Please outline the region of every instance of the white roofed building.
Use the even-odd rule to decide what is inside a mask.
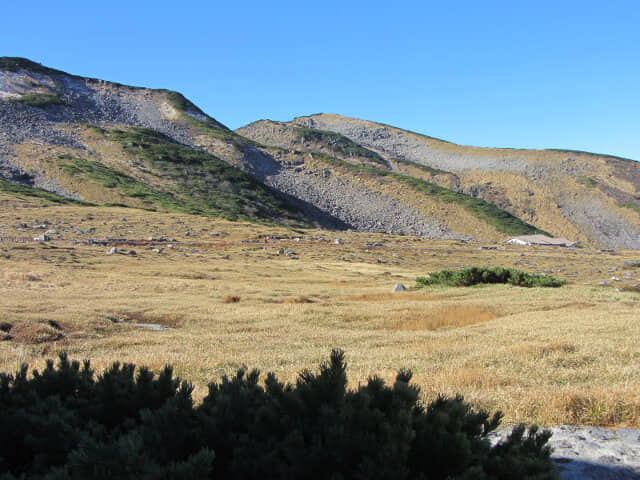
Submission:
[[[540,234],[528,235],[513,237],[509,239],[506,243],[511,244],[528,245],[551,246],[570,247],[574,247],[577,243],[563,238],[554,238]]]

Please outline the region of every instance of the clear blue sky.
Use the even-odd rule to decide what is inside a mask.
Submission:
[[[381,122],[464,144],[486,146],[578,149],[640,159],[640,0],[416,1],[267,1],[145,2],[112,0],[108,2],[36,1],[2,3],[1,11],[0,56],[22,56],[67,72],[135,85],[178,90],[225,125],[235,129],[257,119],[289,120],[300,115],[327,111]]]

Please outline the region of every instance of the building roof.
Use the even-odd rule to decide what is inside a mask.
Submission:
[[[513,237],[508,240],[508,243],[517,242],[534,245],[564,246],[572,246],[576,243],[564,238],[553,238],[545,235],[539,234],[535,235],[529,235],[519,236]]]

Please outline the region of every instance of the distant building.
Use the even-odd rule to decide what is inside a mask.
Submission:
[[[534,235],[529,235],[513,237],[505,242],[509,244],[530,245],[550,246],[569,247],[574,247],[577,243],[563,238],[553,238],[545,235],[538,234]]]

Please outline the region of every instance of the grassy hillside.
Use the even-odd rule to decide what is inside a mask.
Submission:
[[[155,373],[172,363],[176,374],[193,382],[196,403],[207,395],[207,385],[247,363],[275,373],[283,380],[295,382],[300,371],[324,357],[333,345],[346,350],[354,387],[375,373],[391,383],[400,367],[412,369],[424,403],[440,394],[461,394],[482,408],[505,411],[507,423],[580,424],[640,427],[640,383],[636,361],[640,356],[640,344],[637,340],[640,294],[632,289],[640,275],[640,268],[627,266],[638,259],[638,252],[597,253],[588,249],[541,248],[505,246],[492,250],[480,249],[483,243],[439,240],[376,233],[311,231],[296,234],[285,228],[192,215],[117,208],[61,205],[38,209],[19,201],[0,210],[0,229],[7,237],[37,235],[43,231],[22,228],[48,220],[63,238],[46,243],[15,244],[0,242],[0,309],[0,371],[16,372],[25,361],[40,369],[48,355],[64,347],[74,358],[92,357],[95,370],[101,370],[116,360],[148,365]],[[390,290],[397,281],[409,286],[427,271],[459,270],[461,265],[520,269],[531,274],[546,273],[570,283],[566,288],[533,290],[501,285],[461,288],[440,286],[394,293]],[[73,243],[77,240],[106,238],[169,238],[173,246],[122,246],[138,255],[104,254],[107,248]],[[600,281],[609,281],[614,267],[621,281],[599,287]],[[149,322],[169,327],[156,332],[139,326]]]
[[[19,197],[30,197],[45,200],[57,204],[67,204],[90,205],[90,203],[71,199],[63,197],[43,189],[30,187],[17,183],[8,181],[0,178],[0,192]]]
[[[164,209],[218,216],[230,219],[300,219],[300,214],[275,192],[243,172],[212,155],[177,143],[168,137],[153,130],[142,128],[131,128],[127,130],[113,129],[104,133],[105,137],[122,145],[123,150],[132,157],[145,159],[152,168],[156,176],[172,187],[167,191],[157,191],[126,176],[102,166],[76,161],[76,168],[98,180],[107,188],[119,188],[129,197],[143,197],[148,204]]]

